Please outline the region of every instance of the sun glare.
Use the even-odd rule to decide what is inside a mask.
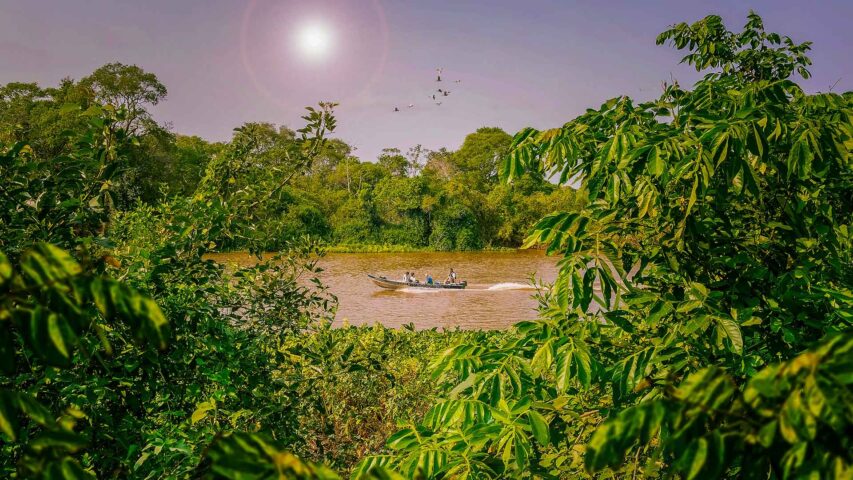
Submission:
[[[297,30],[297,39],[298,49],[302,56],[310,60],[322,60],[326,58],[331,51],[333,40],[333,35],[331,29],[325,24],[317,22],[306,23]]]

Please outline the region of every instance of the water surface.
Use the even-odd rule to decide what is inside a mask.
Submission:
[[[354,325],[380,323],[395,328],[411,322],[419,329],[425,328],[504,329],[519,321],[536,318],[536,302],[532,297],[534,291],[528,282],[532,273],[548,283],[556,277],[556,258],[545,256],[541,251],[521,251],[517,252],[455,252],[375,253],[329,254],[319,262],[325,271],[319,276],[340,301],[335,323],[340,326],[346,322]],[[422,282],[428,272],[438,281],[443,281],[451,267],[455,269],[460,279],[469,282],[466,290],[445,290],[408,288],[401,290],[384,290],[372,283],[365,275],[373,273],[397,280],[407,271],[414,271]],[[254,260],[246,254],[232,253],[213,256],[218,261],[244,264]]]

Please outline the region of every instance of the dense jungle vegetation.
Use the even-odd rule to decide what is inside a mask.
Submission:
[[[730,32],[716,15],[667,29],[657,41],[687,52],[684,61],[706,75],[691,87],[668,83],[659,99],[641,103],[619,96],[550,131],[522,130],[511,140],[497,129],[480,129],[457,152],[388,152],[375,164],[354,159],[345,144],[328,138],[336,126],[331,103],[308,109],[303,128],[293,131],[262,124],[244,124],[226,145],[175,135],[156,125],[144,109],[166,93],[155,77],[134,67],[111,64],[82,80],[45,90],[30,84],[7,85],[0,96],[0,204],[0,476],[51,478],[400,478],[850,478],[853,459],[853,243],[852,92],[806,94],[793,79],[809,77],[809,45],[765,30],[759,16],[751,14],[742,32]],[[531,214],[540,218],[525,241],[562,257],[556,284],[539,290],[540,317],[503,332],[451,332],[329,327],[336,299],[320,282],[296,281],[316,274],[323,240],[459,248],[516,243]],[[279,251],[253,266],[226,270],[204,255],[227,247]],[[546,177],[581,189],[551,186]]]
[[[10,83],[0,88],[0,140],[7,144],[26,143],[37,158],[46,159],[72,153],[74,135],[68,133],[83,131],[87,121],[73,105],[86,109],[109,104],[122,110],[123,118],[116,123],[131,142],[120,161],[120,168],[111,178],[110,207],[120,212],[135,211],[153,215],[165,209],[174,210],[182,200],[197,193],[200,182],[228,182],[221,190],[227,194],[242,191],[273,176],[281,181],[270,185],[269,198],[258,204],[257,221],[250,232],[239,232],[219,245],[219,249],[243,249],[250,246],[247,236],[266,251],[281,248],[287,239],[309,234],[344,250],[382,244],[389,249],[475,250],[490,247],[519,247],[529,227],[540,217],[561,208],[571,208],[580,201],[573,188],[561,188],[532,173],[511,186],[497,180],[497,162],[507,153],[513,137],[498,128],[482,128],[467,136],[460,149],[430,151],[418,145],[405,152],[387,147],[375,161],[360,161],[352,147],[337,139],[328,139],[309,157],[295,158],[300,131],[259,121],[238,126],[229,142],[209,142],[196,136],[180,135],[157,123],[147,109],[165,99],[168,90],[155,76],[138,67],[114,63],[102,67],[79,81],[64,79],[57,88],[42,88],[33,83]]]

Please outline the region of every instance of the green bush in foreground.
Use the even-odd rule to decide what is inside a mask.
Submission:
[[[526,244],[546,244],[550,253],[563,255],[559,276],[551,291],[544,293],[541,319],[516,325],[518,335],[496,350],[469,342],[449,350],[435,362],[434,377],[444,381],[446,395],[421,420],[388,438],[392,455],[368,457],[357,468],[355,477],[378,466],[428,478],[582,477],[781,478],[849,478],[853,461],[853,378],[848,374],[853,363],[853,274],[851,229],[853,186],[851,163],[853,94],[806,94],[790,78],[795,72],[806,78],[809,46],[763,30],[762,19],[752,13],[742,33],[728,32],[716,15],[667,30],[657,40],[689,51],[684,61],[707,73],[691,90],[669,84],[661,98],[636,106],[628,97],[615,98],[556,129],[519,131],[501,173],[510,181],[529,170],[556,175],[562,183],[579,179],[588,198],[582,211],[549,214],[536,225]]]

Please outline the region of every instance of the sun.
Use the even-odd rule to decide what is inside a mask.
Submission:
[[[322,22],[316,21],[314,22],[306,23],[299,27],[296,33],[296,41],[299,53],[306,59],[316,61],[322,60],[326,58],[330,55],[334,41],[332,29],[326,24]]]

